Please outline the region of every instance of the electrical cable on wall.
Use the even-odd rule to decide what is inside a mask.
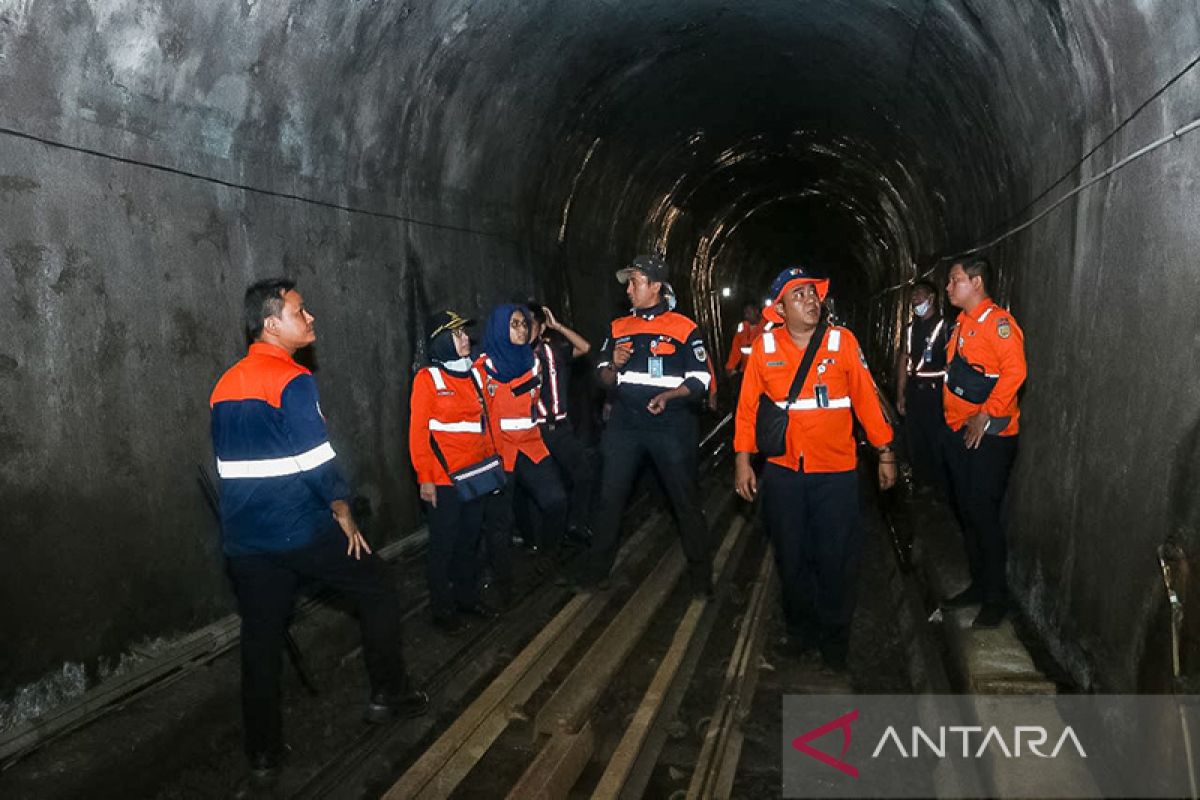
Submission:
[[[516,239],[499,233],[427,221],[403,215],[346,205],[290,193],[242,184],[198,173],[141,160],[116,155],[93,149],[65,143],[6,127],[0,125],[0,134],[39,143],[46,146],[88,155],[115,162],[144,168],[241,191],[320,207],[352,214],[356,214],[437,229],[495,238],[515,243]]]
[[[1020,224],[1010,228],[986,242],[951,254],[938,257],[922,272],[916,272],[909,280],[884,288],[871,297],[877,298],[909,286],[919,280],[928,278],[941,264],[968,256],[991,247],[1025,230],[1076,195],[1131,163],[1168,143],[1181,138],[1200,127],[1200,116],[1188,123],[1136,150],[1056,199],[1042,211]],[[1115,128],[1056,180],[1009,220],[1021,215],[1048,195],[1051,190],[1060,184],[1110,141],[1146,108],[1186,74],[1200,63],[1200,54],[1196,54],[1187,64],[1136,108]]]

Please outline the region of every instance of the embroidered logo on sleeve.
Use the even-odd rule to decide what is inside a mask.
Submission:
[[[1001,318],[997,324],[997,335],[1002,339],[1006,339],[1010,337],[1011,333],[1011,329],[1010,324],[1007,318]]]
[[[702,362],[706,361],[707,357],[705,349],[702,345],[698,345],[693,348],[693,352],[695,356],[698,361]]]

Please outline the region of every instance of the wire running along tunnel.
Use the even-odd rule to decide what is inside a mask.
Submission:
[[[419,319],[444,304],[480,312],[499,300],[535,291],[595,338],[622,302],[612,272],[637,251],[665,252],[684,308],[696,314],[716,347],[726,347],[742,301],[758,300],[774,271],[797,262],[829,273],[839,309],[884,373],[901,323],[903,284],[924,273],[942,282],[947,256],[995,239],[1147,143],[1169,137],[1196,117],[1200,12],[1189,0],[1099,3],[1058,0],[640,0],[195,2],[35,0],[0,7],[0,503],[5,513],[0,605],[5,611],[0,687],[9,717],[106,674],[135,643],[190,631],[230,611],[213,524],[192,476],[209,452],[205,399],[217,374],[240,353],[239,294],[251,279],[285,271],[301,280],[317,317],[323,402],[348,473],[375,509],[376,537],[394,537],[417,524],[416,494],[404,450],[410,369],[419,359]],[[1080,686],[1124,691],[1155,682],[1162,595],[1153,552],[1169,536],[1195,548],[1194,510],[1186,501],[1200,402],[1195,372],[1199,137],[1182,132],[985,250],[1001,270],[994,293],[1025,327],[1030,366],[1011,524],[1013,594]]]

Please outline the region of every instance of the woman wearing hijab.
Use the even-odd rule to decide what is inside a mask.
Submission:
[[[489,405],[489,417],[504,467],[510,478],[502,492],[489,498],[486,508],[484,530],[499,591],[505,602],[511,601],[512,571],[510,548],[513,523],[513,488],[518,483],[533,500],[542,514],[542,534],[547,556],[551,556],[562,540],[567,518],[567,499],[560,477],[550,458],[537,421],[537,407],[540,397],[540,383],[535,355],[530,345],[531,315],[526,307],[515,304],[504,304],[495,308],[489,316],[483,340],[484,351],[477,363],[484,375],[485,396]]]
[[[429,533],[427,575],[434,625],[451,633],[461,628],[460,612],[489,620],[497,615],[480,600],[477,551],[483,516],[484,497],[465,501],[451,476],[496,454],[490,432],[486,430],[482,393],[482,374],[474,368],[470,356],[470,340],[464,328],[471,322],[453,311],[443,311],[431,317],[428,329],[428,350],[430,365],[421,369],[413,380],[409,437],[410,453],[427,516]]]

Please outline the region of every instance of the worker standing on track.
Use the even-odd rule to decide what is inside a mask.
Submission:
[[[552,565],[553,553],[563,540],[567,516],[567,498],[561,479],[539,429],[537,408],[541,398],[541,384],[536,354],[530,346],[531,314],[523,305],[505,304],[496,307],[489,317],[483,343],[484,351],[476,363],[483,375],[490,422],[509,481],[501,492],[488,498],[485,507],[484,527],[487,545],[501,601],[507,606],[513,598],[513,574],[511,556],[511,542],[514,518],[514,488],[519,483],[541,511],[541,532],[548,549],[540,555],[547,568]]]
[[[743,308],[743,318],[739,323],[731,344],[729,354],[725,366],[725,370],[728,377],[733,378],[744,370],[753,343],[763,331],[764,324],[759,306],[753,303],[746,303]]]
[[[945,467],[942,453],[944,421],[942,394],[950,326],[937,308],[936,292],[932,284],[922,281],[915,284],[910,292],[911,321],[905,329],[897,362],[896,408],[903,417],[906,445],[918,490],[945,490]]]
[[[771,285],[773,304],[764,311],[767,318],[784,326],[763,334],[753,345],[740,392],[735,429],[735,491],[750,502],[761,488],[763,520],[773,544],[791,650],[797,656],[816,646],[828,667],[839,670],[845,667],[861,541],[856,445],[852,429],[856,416],[879,455],[878,481],[882,489],[890,488],[896,480],[895,456],[891,448],[893,433],[883,413],[874,383],[855,336],[845,327],[826,325],[821,316],[829,281],[793,267],[782,272]],[[769,458],[758,480],[750,459],[760,448],[758,424],[759,403],[772,403],[786,412],[784,453]],[[802,375],[808,349],[812,348],[806,375]]]
[[[537,406],[537,419],[543,438],[556,464],[569,482],[569,495],[567,533],[576,541],[589,542],[591,537],[588,525],[594,481],[593,468],[584,445],[577,434],[568,415],[569,381],[571,360],[587,355],[591,350],[591,344],[574,330],[559,321],[547,306],[532,306],[533,328],[531,336],[542,385],[540,400]]]
[[[693,595],[711,596],[712,544],[700,501],[696,468],[697,412],[711,381],[704,342],[694,321],[671,310],[664,289],[667,279],[667,264],[657,255],[642,255],[617,272],[617,280],[625,285],[632,313],[614,321],[602,350],[598,369],[601,382],[614,389],[611,415],[601,442],[603,461],[599,507],[593,527],[593,538],[579,582],[580,591],[605,586],[616,555],[621,515],[643,459],[651,460],[675,511]]]
[[[241,618],[242,709],[251,782],[262,788],[276,783],[283,754],[281,662],[286,631],[300,582],[314,580],[336,589],[354,600],[359,616],[371,692],[365,716],[371,723],[424,713],[429,699],[411,686],[402,653],[400,598],[382,560],[373,555],[349,511],[350,490],[335,461],[312,373],[293,359],[297,351],[315,342],[314,318],[290,279],[264,279],[248,288],[244,296],[244,324],[251,343],[248,354],[223,374],[210,395],[211,433],[219,478],[222,543]]]
[[[414,376],[410,406],[409,449],[429,527],[427,575],[434,626],[450,633],[461,628],[460,613],[487,619],[497,616],[494,611],[481,603],[478,562],[479,541],[486,497],[458,489],[451,475],[467,473],[475,477],[496,453],[484,412],[482,375],[470,358],[471,343],[465,328],[472,322],[449,309],[434,315],[427,325],[429,365]],[[491,468],[503,473],[503,465],[493,458]]]
[[[950,608],[982,603],[973,625],[980,628],[998,627],[1007,612],[1007,551],[1003,504],[1009,477],[1017,453],[1020,411],[1016,395],[1027,375],[1023,332],[1012,315],[989,298],[990,266],[986,259],[978,258],[952,265],[946,289],[951,303],[960,310],[947,350],[947,374],[943,394],[945,420],[944,451],[959,516],[972,583],[965,590],[944,602]]]

